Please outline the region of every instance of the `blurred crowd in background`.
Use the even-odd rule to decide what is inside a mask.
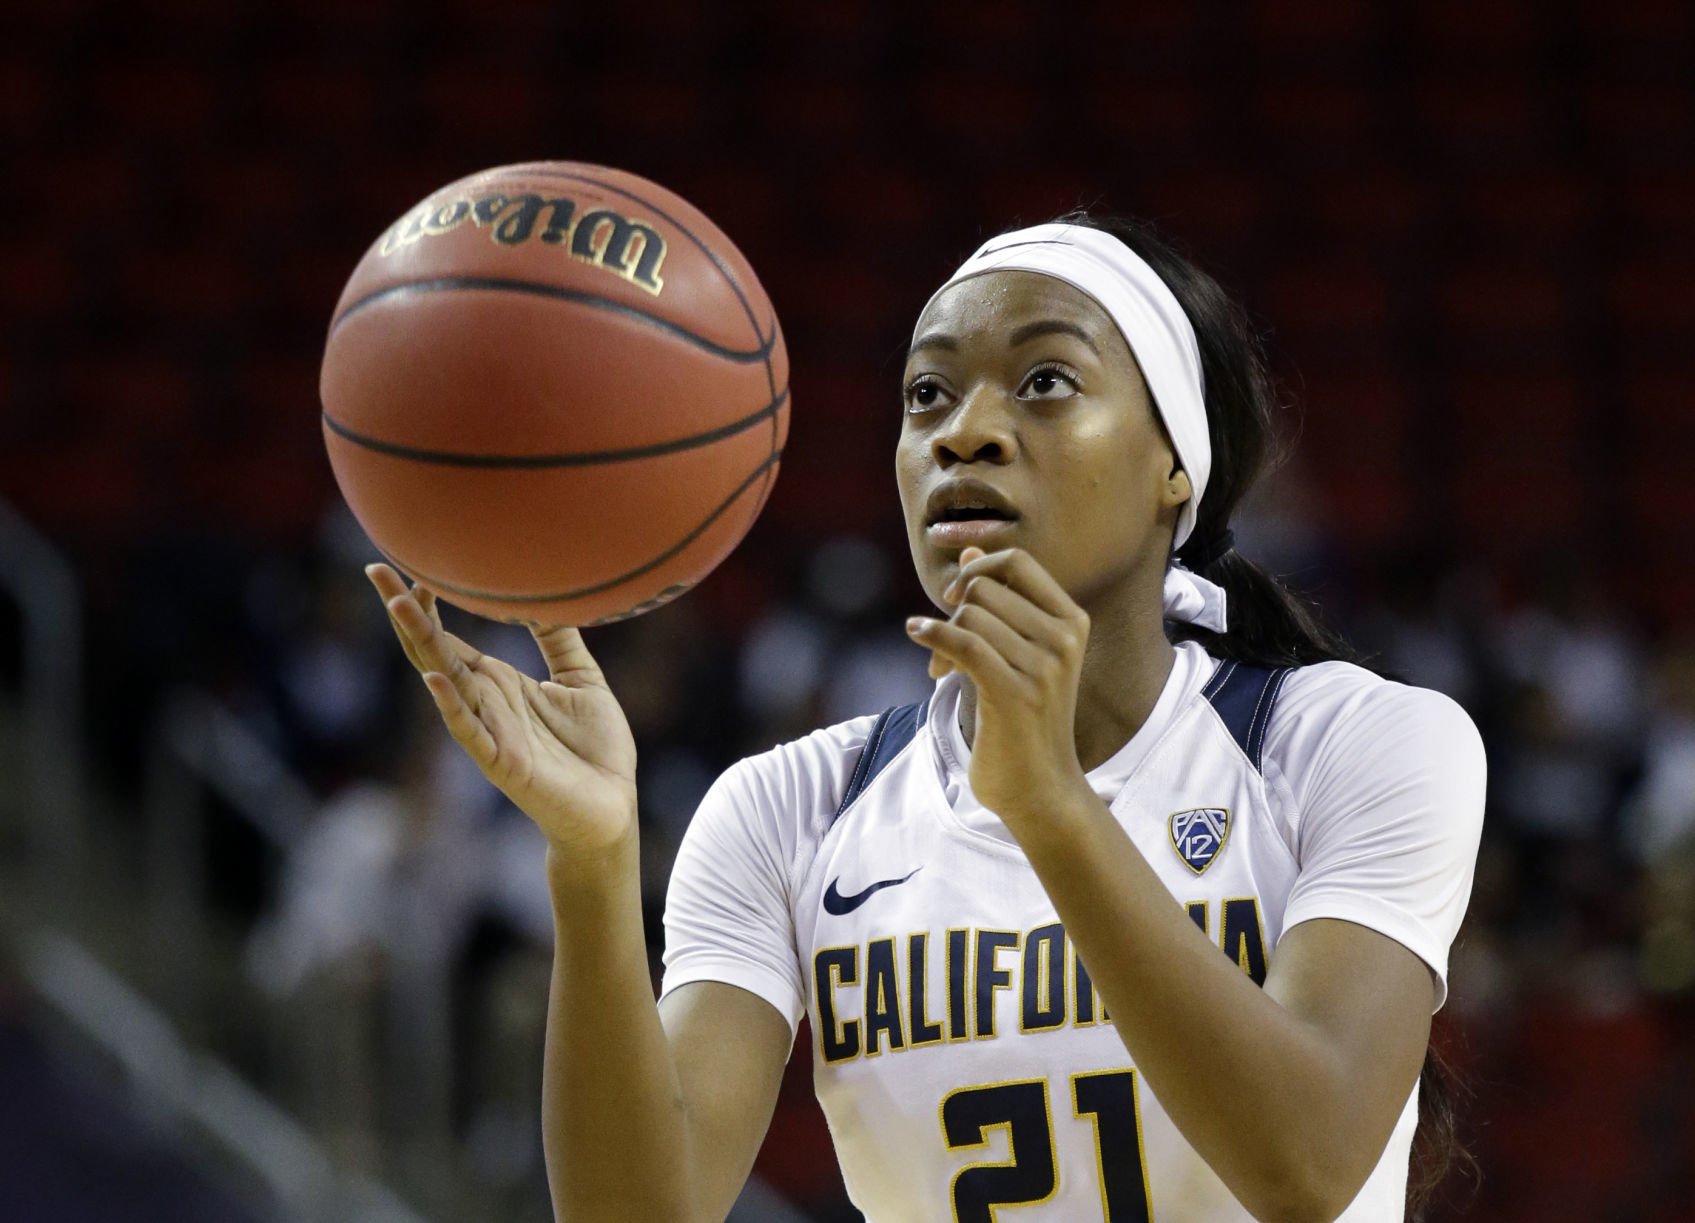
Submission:
[[[0,494],[71,560],[88,621],[83,720],[93,847],[115,848],[121,885],[172,808],[154,754],[184,691],[202,694],[284,771],[260,788],[308,796],[298,821],[254,820],[262,801],[210,799],[199,849],[201,1011],[177,1022],[308,1126],[340,1165],[369,1171],[433,1218],[545,1218],[537,1107],[551,925],[536,833],[469,768],[437,724],[360,569],[373,554],[335,495],[319,435],[315,380],[325,325],[344,278],[382,227],[435,187],[483,166],[554,156],[625,167],[673,187],[713,217],[760,270],[790,341],[793,434],[771,502],[744,548],[687,599],[590,636],[638,735],[649,934],[656,939],[669,861],[699,795],[729,761],[822,724],[915,698],[928,684],[900,620],[919,609],[891,479],[898,353],[927,294],[987,233],[1091,203],[1148,215],[1247,303],[1289,391],[1295,459],[1256,496],[1238,546],[1304,591],[1386,671],[1451,694],[1473,714],[1489,748],[1491,792],[1475,890],[1437,1031],[1481,1177],[1453,1177],[1433,1218],[1665,1221],[1695,1211],[1695,703],[1695,344],[1695,8],[1680,0],[1418,0],[1079,5],[1070,17],[1008,0],[699,5],[667,0],[616,13],[567,2],[152,0],[122,7],[78,0],[0,12]],[[846,1219],[827,1134],[812,1104],[804,1033],[758,1173],[816,1221]],[[39,1176],[13,1140],[32,1127],[15,1096],[0,1096],[0,1177]],[[511,662],[535,659],[525,633],[459,616],[453,626]],[[113,967],[139,985],[170,948],[153,941]],[[0,971],[0,1038],[31,1012]],[[128,924],[130,894],[115,884],[108,926]],[[462,1170],[460,1197],[432,1185],[448,1166]],[[0,692],[25,668],[0,650]]]

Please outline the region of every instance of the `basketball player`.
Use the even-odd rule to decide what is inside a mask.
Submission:
[[[646,972],[639,895],[633,742],[617,705],[576,630],[535,633],[553,677],[540,685],[442,632],[430,595],[373,566],[398,632],[456,740],[546,834],[557,935],[544,1079],[546,1151],[558,1217],[574,1220],[721,1220],[738,1194],[765,1132],[799,1017],[809,1016],[816,1082],[852,1198],[872,1223],[1402,1219],[1431,1014],[1444,1002],[1448,951],[1469,896],[1484,794],[1484,758],[1475,728],[1452,701],[1368,673],[1284,589],[1233,549],[1229,518],[1263,462],[1274,399],[1250,329],[1216,285],[1138,227],[1079,216],[990,239],[930,300],[919,317],[905,368],[897,475],[915,565],[940,614],[907,623],[938,681],[925,703],[836,725],[737,764],[708,793],[679,853],[667,906],[666,978],[656,1007]]]

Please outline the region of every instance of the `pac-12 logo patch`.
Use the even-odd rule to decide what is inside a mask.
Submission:
[[[1221,850],[1229,834],[1230,812],[1221,808],[1200,808],[1173,813],[1169,818],[1168,825],[1172,843],[1178,854],[1194,873],[1201,874]]]

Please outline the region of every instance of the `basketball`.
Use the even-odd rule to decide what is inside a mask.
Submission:
[[[539,162],[491,169],[443,187],[403,215],[364,253],[334,309],[321,368],[322,429],[335,479],[355,516],[383,555],[409,577],[470,611],[506,621],[585,625],[625,618],[664,604],[704,578],[746,536],[776,478],[789,417],[787,352],[773,308],[747,260],[707,216],[667,189],[628,172],[573,162]]]

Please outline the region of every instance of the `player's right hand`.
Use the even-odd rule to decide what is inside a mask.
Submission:
[[[432,591],[408,584],[391,566],[379,563],[368,566],[365,572],[384,600],[387,612],[409,660],[418,669],[450,733],[489,779],[539,826],[554,846],[569,854],[610,849],[634,832],[636,824],[635,745],[626,718],[575,627],[531,628],[551,675],[541,683],[443,630]]]

